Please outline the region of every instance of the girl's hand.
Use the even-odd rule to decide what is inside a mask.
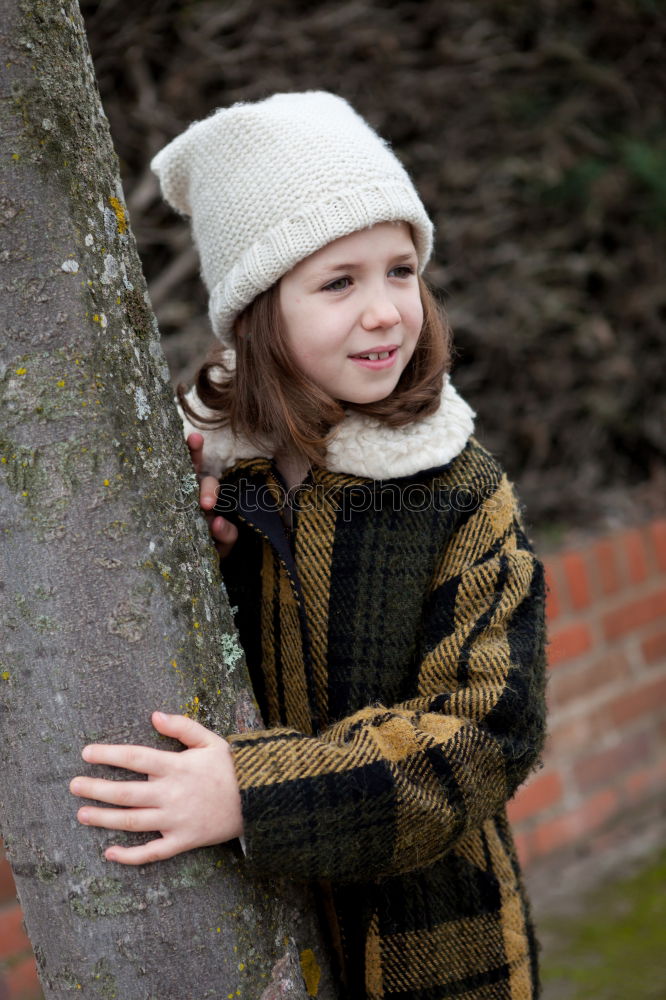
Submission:
[[[81,776],[71,780],[70,791],[75,795],[109,803],[119,808],[84,806],[76,814],[80,822],[88,825],[133,832],[159,831],[163,836],[143,845],[126,848],[114,845],[106,849],[105,858],[125,864],[139,865],[166,859],[187,850],[220,843],[242,836],[243,830],[240,795],[230,748],[226,741],[188,717],[154,712],[151,720],[158,732],[179,740],[190,749],[180,752],[162,751],[142,746],[120,745],[89,745],[82,750],[82,758],[89,763],[110,765],[148,774],[148,781],[116,781]]]
[[[192,433],[186,438],[194,468],[200,483],[200,505],[208,521],[209,529],[217,550],[222,558],[228,555],[236,541],[238,536],[238,529],[234,524],[220,516],[211,513],[217,499],[218,480],[212,476],[201,476],[201,469],[204,439],[202,435],[197,433]]]

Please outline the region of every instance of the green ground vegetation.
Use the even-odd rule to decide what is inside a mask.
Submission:
[[[542,917],[539,922],[544,946],[542,961],[542,976],[544,984],[544,1000],[666,1000],[666,846],[634,874],[624,879],[611,881],[595,889],[581,901],[579,914]]]

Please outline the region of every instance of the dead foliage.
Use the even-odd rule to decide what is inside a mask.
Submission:
[[[185,224],[162,205],[148,163],[154,153],[192,121],[234,101],[259,99],[277,90],[332,89],[349,99],[392,143],[413,176],[437,227],[436,257],[428,272],[448,311],[456,334],[455,383],[478,411],[478,435],[502,460],[517,483],[541,542],[557,539],[564,528],[593,529],[646,516],[663,507],[666,410],[663,379],[666,306],[666,125],[663,112],[666,89],[666,13],[658,0],[534,0],[461,0],[309,2],[277,0],[130,3],[126,0],[82,2],[103,99],[120,159],[132,219],[169,358],[177,375],[191,372],[209,342],[205,295]]]

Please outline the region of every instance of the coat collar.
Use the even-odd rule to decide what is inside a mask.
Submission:
[[[457,392],[446,375],[438,409],[429,416],[398,428],[390,428],[377,418],[368,417],[354,411],[349,411],[328,447],[326,465],[330,471],[377,479],[390,479],[408,476],[423,470],[446,465],[462,451],[474,429],[474,411]]]
[[[328,447],[326,468],[331,472],[373,479],[391,479],[412,475],[420,471],[446,465],[462,451],[473,432],[475,412],[457,392],[447,375],[444,382],[438,409],[429,416],[398,428],[390,428],[378,419],[348,410]],[[241,460],[274,456],[274,448],[267,438],[259,447],[242,436],[235,436],[228,427],[203,430],[190,423],[181,412],[186,436],[194,431],[204,435],[204,472],[218,477]],[[192,407],[203,415],[213,415],[198,399],[192,388],[187,397]],[[225,363],[234,359],[225,357]],[[224,354],[234,355],[233,350]]]

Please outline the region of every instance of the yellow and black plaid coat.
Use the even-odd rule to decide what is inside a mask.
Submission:
[[[248,860],[258,871],[314,881],[328,913],[350,1000],[389,998],[396,1000],[532,1000],[539,995],[537,946],[505,806],[539,759],[544,737],[544,574],[528,538],[516,493],[495,459],[471,436],[461,452],[445,466],[382,482],[313,468],[295,497],[293,530],[287,530],[278,511],[284,486],[271,458],[240,460],[222,475],[219,509],[240,527],[238,543],[223,564],[223,573],[267,729],[229,736],[240,785]]]

